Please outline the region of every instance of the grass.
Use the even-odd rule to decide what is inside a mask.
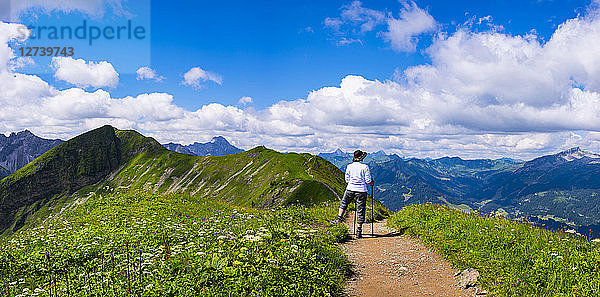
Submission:
[[[600,296],[600,245],[563,233],[555,233],[537,228],[524,223],[514,222],[503,218],[489,217],[455,211],[445,206],[425,204],[405,207],[388,220],[389,225],[400,230],[406,230],[408,234],[422,239],[425,244],[438,250],[441,255],[459,269],[476,268],[481,274],[479,281],[483,288],[487,289],[492,296]]]
[[[266,211],[233,207],[226,204],[185,195],[157,195],[138,192],[93,197],[77,208],[64,211],[35,228],[24,230],[0,242],[0,296],[112,296],[127,295],[150,296],[335,296],[341,293],[348,262],[342,250],[335,244],[347,236],[346,227],[328,225],[327,220],[335,216],[337,204],[308,207],[298,205]]]

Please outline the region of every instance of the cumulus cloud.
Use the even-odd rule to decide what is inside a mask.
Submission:
[[[8,71],[12,62],[16,57],[12,48],[9,47],[9,42],[23,42],[29,37],[31,32],[23,25],[12,23],[1,23],[0,30],[0,72]]]
[[[185,143],[208,140],[215,135],[224,135],[246,149],[261,144],[280,150],[317,152],[333,150],[338,147],[348,150],[359,148],[369,151],[383,150],[409,156],[434,157],[457,155],[464,157],[496,157],[507,156],[525,159],[575,146],[600,153],[600,19],[595,12],[562,23],[546,43],[533,34],[521,36],[500,33],[495,30],[476,32],[460,26],[455,32],[438,35],[426,52],[432,62],[397,70],[394,81],[378,81],[355,75],[345,76],[339,85],[316,89],[301,99],[280,101],[261,109],[246,109],[215,103],[205,105],[196,110],[188,110],[178,107],[171,95],[162,93],[145,94],[117,99],[104,89],[90,92],[80,88],[58,90],[37,76],[21,74],[6,66],[15,58],[7,44],[0,44],[0,102],[0,131],[14,131],[27,128],[43,136],[66,138],[106,123],[122,128],[136,129],[163,142],[173,141]],[[222,84],[222,78],[197,67],[185,79],[192,86],[213,81]],[[0,39],[4,41],[25,39],[12,24],[0,24]]]
[[[137,80],[153,80],[159,82],[165,79],[164,78],[163,76],[158,75],[156,71],[148,67],[140,67],[136,72],[137,76],[136,77]]]
[[[391,17],[387,19],[388,30],[382,34],[387,41],[389,41],[393,49],[400,51],[412,52],[416,50],[417,36],[418,36],[424,33],[430,32],[435,30],[437,24],[434,18],[426,11],[418,7],[415,2],[408,2],[403,4],[403,8],[398,19]]]
[[[199,89],[203,87],[203,83],[210,81],[214,82],[220,85],[223,83],[223,79],[221,75],[203,69],[199,67],[194,67],[184,74],[184,79],[183,84],[194,87],[194,88]]]
[[[119,81],[119,76],[112,64],[105,61],[98,62],[86,61],[82,59],[75,59],[71,57],[53,57],[52,60],[51,65],[55,72],[55,78],[62,80],[79,87],[92,87],[96,88],[107,87],[115,87]]]

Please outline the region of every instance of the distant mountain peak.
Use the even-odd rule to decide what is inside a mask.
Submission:
[[[21,131],[17,132],[11,132],[11,135],[10,133],[9,138],[21,137],[34,136],[35,136],[32,132],[26,129],[26,130]]]
[[[7,138],[4,134],[0,134],[0,165],[6,170],[13,173],[44,153],[62,142],[61,140],[55,140],[40,138],[28,130],[18,132],[12,132]]]
[[[371,154],[374,155],[379,156],[383,156],[387,155],[384,150],[380,150]]]
[[[210,142],[204,143],[195,142],[190,145],[185,145],[177,144],[173,143],[163,144],[163,146],[170,150],[186,154],[196,155],[197,156],[220,156],[239,153],[244,151],[230,144],[228,140],[222,136],[217,136],[212,138]]]
[[[222,136],[216,136],[211,139],[210,143],[224,143],[229,144],[229,142]]]
[[[592,158],[600,158],[600,155],[588,152],[583,150],[579,147],[574,147],[557,154],[557,156],[562,158],[566,160],[567,161],[571,161],[585,157]]]

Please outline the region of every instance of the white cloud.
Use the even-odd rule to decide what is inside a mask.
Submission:
[[[379,81],[351,75],[344,78],[338,86],[324,87],[311,92],[303,99],[278,102],[259,110],[212,103],[191,112],[176,105],[171,95],[159,93],[117,98],[103,90],[89,92],[80,88],[57,90],[37,76],[21,74],[6,66],[15,58],[6,44],[0,44],[0,82],[0,131],[13,131],[28,128],[42,136],[66,138],[108,122],[121,128],[136,129],[163,142],[174,141],[187,143],[220,135],[233,139],[244,149],[261,144],[284,151],[329,151],[339,147],[348,150],[359,148],[370,151],[383,150],[410,156],[428,156],[459,155],[463,157],[507,157],[528,158],[576,146],[600,153],[600,19],[595,13],[567,21],[561,25],[546,43],[534,35],[518,36],[494,32],[474,32],[462,26],[456,32],[438,35],[427,50],[431,63],[396,71],[397,81]],[[222,78],[198,68],[185,77],[191,86],[211,81],[222,82]],[[0,39],[7,41],[24,37],[12,25],[1,24]]]
[[[223,79],[221,75],[203,69],[199,67],[194,67],[184,74],[184,79],[183,84],[191,86],[197,89],[203,88],[203,83],[210,81],[214,82],[220,85],[223,83]]]
[[[41,13],[46,14],[59,13],[69,13],[78,12],[89,16],[98,18],[103,16],[109,8],[117,15],[130,15],[123,7],[123,0],[0,0],[1,1],[6,2],[6,6],[10,9],[11,21],[18,21],[20,16],[25,13]]]
[[[385,23],[386,17],[384,12],[379,11],[363,7],[361,1],[354,1],[349,4],[341,7],[341,12],[339,17],[326,17],[323,22],[324,26],[332,31],[335,36],[336,44],[339,46],[345,46],[354,43],[358,43],[362,45],[362,38],[365,33],[373,31],[376,27]]]
[[[238,102],[238,104],[245,105],[253,103],[253,98],[248,96],[243,96],[245,97],[240,98]]]
[[[383,23],[386,18],[385,13],[375,10],[363,7],[361,1],[353,1],[352,3],[343,7],[341,14],[341,19],[345,22],[349,22],[359,26],[360,30],[360,33],[368,32],[374,30],[375,27]]]
[[[400,51],[412,52],[416,50],[417,36],[422,34],[433,31],[436,29],[437,24],[434,18],[426,11],[418,7],[414,1],[404,3],[398,19],[391,17],[387,19],[388,31],[382,34],[387,41],[389,41],[393,49]]]
[[[137,80],[153,80],[159,82],[165,79],[163,76],[158,75],[156,71],[148,67],[140,67],[136,72],[137,76],[136,77]]]
[[[437,27],[437,23],[433,17],[426,11],[418,7],[414,1],[406,2],[401,0],[402,8],[398,19],[394,18],[392,14],[363,7],[361,1],[354,1],[349,4],[342,6],[340,16],[338,17],[329,17],[325,18],[324,22],[325,27],[330,29],[335,36],[336,44],[342,46],[358,43],[363,44],[363,38],[366,32],[370,32],[383,25],[387,25],[387,31],[378,31],[378,35],[391,44],[393,50],[411,52],[415,50],[419,35],[434,31]]]
[[[55,78],[59,79],[80,87],[92,87],[96,88],[107,87],[115,87],[119,81],[119,76],[112,64],[105,61],[98,62],[86,61],[82,59],[74,59],[71,57],[53,57],[52,60],[51,65],[55,71]]]
[[[14,53],[13,49],[8,46],[8,42],[22,42],[26,40],[30,35],[30,31],[23,25],[12,23],[0,23],[0,72],[8,71],[11,63],[16,57]]]

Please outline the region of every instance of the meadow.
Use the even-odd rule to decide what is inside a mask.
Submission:
[[[105,194],[101,197],[92,197],[79,206],[64,210],[37,227],[21,231],[0,241],[0,296],[276,296],[339,295],[344,284],[344,274],[348,268],[348,260],[337,244],[347,236],[347,229],[342,225],[331,226],[327,221],[336,215],[337,202],[310,207],[292,206],[265,211],[234,207],[223,203],[182,195],[155,195],[136,191],[124,194]]]
[[[412,236],[421,238],[426,245],[435,249],[458,269],[475,268],[481,273],[479,281],[481,286],[490,292],[490,296],[600,296],[600,244],[562,232],[555,233],[537,228],[525,222],[515,222],[503,218],[482,216],[477,214],[460,212],[444,206],[428,204],[406,206],[387,221],[389,225]]]

